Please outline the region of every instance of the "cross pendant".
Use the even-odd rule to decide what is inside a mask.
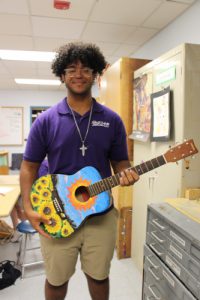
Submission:
[[[84,145],[84,142],[80,148],[79,148],[82,152],[82,156],[85,156],[85,152],[88,148]]]

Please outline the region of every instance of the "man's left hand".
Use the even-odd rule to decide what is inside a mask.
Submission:
[[[120,185],[123,186],[128,186],[132,185],[137,181],[139,180],[139,175],[137,173],[130,169],[127,169],[121,172],[120,173]]]

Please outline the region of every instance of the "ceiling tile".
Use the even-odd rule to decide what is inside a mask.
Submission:
[[[109,64],[112,65],[113,64],[121,58],[121,56],[108,56],[106,59]]]
[[[11,2],[12,1],[5,0],[1,0],[0,3],[0,15],[1,13],[8,14],[15,14],[24,15],[28,15],[29,13],[27,2],[26,0],[15,0]]]
[[[28,16],[16,15],[8,15],[0,14],[0,35],[24,35],[31,36],[32,33],[31,30],[29,18]]]
[[[128,39],[125,40],[126,45],[127,44],[131,44],[135,46],[139,46],[146,42],[157,33],[157,30],[155,29],[144,28],[140,27],[134,33],[130,35]]]
[[[162,2],[162,0],[125,0],[121,1],[111,0],[102,0],[98,1],[90,17],[90,21],[118,24],[135,25],[137,26],[142,24],[145,20]]]
[[[73,39],[77,39],[79,38],[84,27],[85,23],[84,21],[78,21],[52,18],[32,17],[33,31],[33,35],[36,37],[47,37]]]
[[[4,66],[8,69],[11,74],[16,77],[17,76],[21,76],[19,77],[26,76],[24,77],[31,76],[36,76],[36,64],[35,62],[17,61],[6,61],[5,59],[4,64]]]
[[[46,16],[51,17],[62,18],[67,19],[65,18],[73,19],[86,20],[96,0],[76,0],[70,1],[71,5],[69,10],[62,10],[54,9],[53,4],[53,0],[52,1],[48,0],[29,0],[30,4],[31,12],[32,15],[37,16]]]
[[[123,45],[120,46],[113,54],[113,56],[126,57],[130,57],[133,52],[137,49],[137,46],[123,44]]]
[[[9,77],[11,78],[1,78],[1,80],[0,87],[2,91],[2,89],[6,89],[10,90],[13,89],[17,89],[17,87],[16,83],[15,83],[13,78]]]
[[[93,41],[97,41],[102,42],[100,41],[115,43],[120,43],[124,41],[135,29],[134,27],[130,26],[123,25],[107,24],[91,22],[89,22],[86,27],[82,35],[83,40]]]
[[[108,56],[112,55],[115,50],[120,47],[121,44],[119,43],[109,43],[99,42],[95,42],[95,43],[100,49],[103,53],[103,54]]]
[[[18,50],[33,50],[33,41],[32,37],[28,37],[15,35],[2,35],[4,36],[0,36],[0,49]]]
[[[70,39],[64,39],[48,38],[44,38],[36,37],[34,40],[34,49],[38,51],[57,51],[59,47],[65,44],[74,41]]]
[[[10,72],[9,71],[6,67],[3,61],[0,61],[0,77],[3,78],[4,76],[9,77],[10,76]]]
[[[58,79],[52,72],[51,67],[51,63],[49,62],[38,62],[36,63],[37,73],[40,78],[46,77],[44,78],[46,79]]]
[[[58,80],[60,79],[54,75],[51,70],[47,70],[49,71],[42,69],[39,68],[37,71],[37,78],[42,79]]]
[[[45,70],[49,72],[51,72],[51,62],[36,62],[36,68],[39,69],[44,70],[45,72]]]
[[[171,2],[164,2],[148,19],[144,22],[143,26],[148,27],[160,29],[164,27],[172,21],[178,16],[185,11],[188,7],[188,5],[179,3]]]

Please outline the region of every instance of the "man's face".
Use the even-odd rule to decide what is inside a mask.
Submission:
[[[92,69],[83,65],[79,60],[77,63],[73,63],[67,66],[65,70],[65,75],[62,75],[62,80],[64,81],[67,88],[69,92],[70,92],[77,95],[84,95],[90,92],[92,86],[95,78],[95,76]]]

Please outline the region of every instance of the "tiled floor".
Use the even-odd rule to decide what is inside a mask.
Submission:
[[[111,289],[110,296],[110,300],[141,300],[141,295],[142,277],[141,275],[134,265],[132,259],[126,259],[118,260],[115,255],[112,264],[110,278],[110,283]],[[40,300],[44,300],[44,294],[43,289],[45,278],[43,267],[42,265],[38,266],[27,267],[25,273],[25,277],[23,280],[17,279],[16,284],[0,291],[0,300],[23,300],[27,299],[30,300],[34,299]],[[80,269],[80,265],[78,262],[76,272],[70,281],[68,292],[66,299],[71,300],[90,300],[85,277]],[[9,243],[5,245],[0,245],[0,261],[7,259],[14,260],[16,261],[16,254],[19,247],[19,243]],[[38,238],[37,235],[30,241],[33,243],[38,243]],[[37,252],[34,259],[40,257],[40,253]],[[31,259],[27,256],[27,260]]]

